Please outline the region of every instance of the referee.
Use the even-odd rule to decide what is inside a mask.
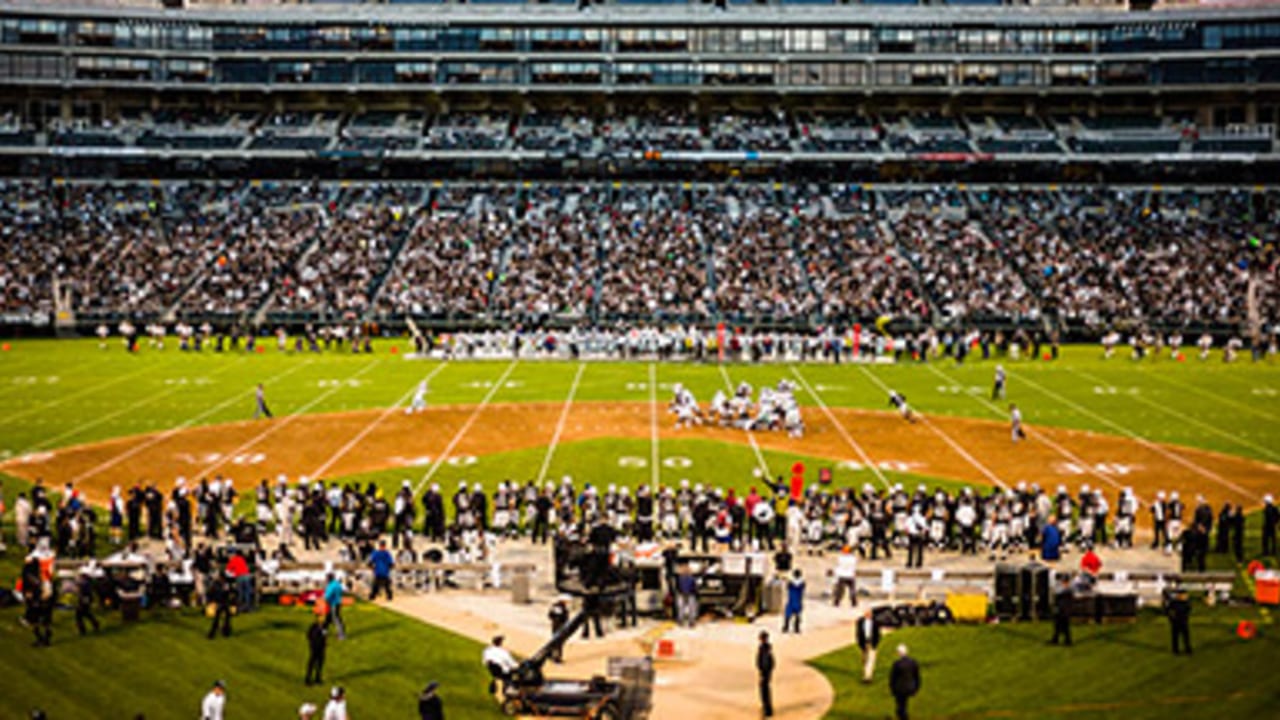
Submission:
[[[256,405],[253,419],[257,419],[264,416],[269,419],[273,417],[265,401],[265,391],[263,386],[260,382],[256,387],[255,394],[255,399]]]

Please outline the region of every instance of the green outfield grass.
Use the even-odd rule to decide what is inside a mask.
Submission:
[[[307,687],[303,682],[307,654],[306,633],[311,614],[304,609],[271,607],[234,618],[232,638],[206,639],[209,620],[196,610],[148,611],[141,622],[122,625],[118,614],[99,615],[104,624],[101,633],[78,637],[70,610],[56,612],[54,644],[48,649],[28,649],[32,634],[16,622],[21,610],[0,610],[0,693],[5,699],[0,717],[19,718],[34,708],[44,709],[50,718],[131,718],[142,712],[148,720],[198,717],[200,700],[215,679],[228,683],[228,718],[292,718],[303,701],[323,707],[330,683],[344,686],[353,718],[416,718],[416,697],[428,681],[437,680],[450,718],[496,718],[502,715],[486,691],[488,675],[480,665],[481,644],[370,604],[356,604],[345,613],[349,639],[332,639],[327,652],[324,687]]]
[[[828,719],[865,720],[892,717],[894,705],[887,683],[896,645],[903,642],[921,665],[922,691],[911,704],[911,718],[1123,718],[1127,720],[1167,720],[1171,718],[1275,718],[1280,711],[1280,685],[1275,682],[1275,662],[1280,656],[1280,630],[1272,616],[1253,609],[1207,608],[1197,604],[1192,616],[1193,656],[1172,655],[1167,621],[1154,610],[1144,611],[1136,624],[1073,625],[1073,648],[1047,646],[1053,630],[1050,623],[910,628],[887,635],[881,643],[873,685],[861,684],[861,656],[852,645],[811,663],[828,677],[837,694]],[[1245,643],[1233,633],[1240,619],[1257,623],[1259,636]]]

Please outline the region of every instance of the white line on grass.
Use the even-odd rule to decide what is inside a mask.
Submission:
[[[1138,394],[1129,396],[1140,403],[1183,422],[1189,423],[1210,433],[1215,434],[1239,445],[1253,450],[1273,460],[1280,460],[1280,455],[1266,448],[1198,420],[1192,416],[1171,410]],[[1069,372],[1095,383],[1099,386],[1110,386],[1111,384],[1096,376],[1073,369],[1068,368]]]
[[[836,418],[821,396],[810,385],[796,366],[792,365],[790,369],[804,388],[824,412],[847,444],[855,451],[863,465],[872,472],[886,489],[892,487],[878,466],[874,463],[863,449]]]
[[[586,362],[579,364],[576,374],[570,388],[552,437],[539,472],[536,484],[540,489],[544,482],[565,424],[582,376],[585,370]]]
[[[138,453],[163,441],[184,429],[190,427],[236,403],[247,402],[248,394],[240,391],[221,403],[185,421],[179,425],[154,436],[146,442],[135,446],[126,451],[115,456],[84,472],[72,479],[72,483],[78,483]],[[314,362],[314,360],[307,360],[269,378],[264,383],[274,383]]]
[[[648,366],[650,398],[651,432],[651,489],[656,490],[659,484],[660,469],[659,464],[659,435],[657,393],[657,378],[655,364],[651,362]]]
[[[219,460],[202,469],[197,475],[205,476],[210,474],[234,457],[242,453],[285,426],[348,385],[344,382],[331,387],[292,413],[282,418],[272,419],[267,420],[268,427],[260,433],[244,443],[231,452],[223,454]],[[364,365],[361,369],[347,377],[346,380],[353,380],[365,374],[381,363],[383,359],[379,359]]]
[[[767,481],[771,481],[772,475],[769,467],[754,436],[754,432],[750,429],[746,430],[750,445],[756,457],[758,463],[763,474],[763,478]],[[733,396],[735,391],[728,373],[723,364],[720,364],[719,370],[724,380],[730,396]]]
[[[1088,475],[1111,486],[1116,489],[1124,488],[1111,478],[1095,471],[1092,466],[1068,449],[1039,432],[1029,432],[1028,437],[1033,440],[1038,441],[1050,447],[1063,457],[1079,466]],[[1005,411],[982,395],[970,395],[977,401],[991,410],[996,416],[1008,419]],[[957,380],[939,370],[932,363],[926,366],[933,372],[951,384],[956,385],[960,384]],[[1135,497],[1140,503],[1143,499],[1135,494]]]
[[[493,397],[504,385],[511,372],[515,369],[519,361],[514,359],[499,378],[491,387],[465,422],[454,435],[450,442],[424,474],[413,490],[413,496],[417,496],[423,487],[436,473],[476,420],[485,407],[489,404]]]
[[[1280,422],[1280,416],[1267,412],[1238,401],[1233,400],[1219,393],[1206,391],[1191,384],[1174,380],[1158,372],[1153,372],[1145,377],[1154,377],[1162,381],[1191,391],[1219,402],[1268,420]]]
[[[1123,426],[1086,408],[1075,402],[1029,379],[1025,374],[1019,373],[1022,381],[1046,395],[1108,427],[1135,440],[1145,447],[1190,470],[1238,493],[1247,497],[1253,496],[1248,491],[1218,474],[1178,455]]]
[[[36,404],[25,410],[0,418],[0,424],[9,424],[36,412],[52,408],[87,394],[102,390],[130,379],[144,373],[156,371],[156,366],[145,365],[135,371],[85,388],[60,398],[54,400]]]
[[[999,477],[940,428],[933,423],[930,418],[922,413],[916,413],[925,426],[989,480],[1002,489],[1009,489],[1008,485]],[[873,373],[868,370],[863,366],[859,365],[858,370],[871,380],[887,395],[891,392],[890,388]]]
[[[168,389],[155,394],[149,395],[129,405],[119,408],[113,412],[98,416],[94,419],[71,428],[59,434],[27,448],[24,453],[49,447],[68,437],[72,437],[84,431],[137,409],[153,403],[186,388],[185,386],[175,384]],[[244,362],[247,358],[243,357],[234,362],[226,364],[208,374],[212,376],[233,368]]]
[[[361,441],[388,417],[406,403],[416,391],[416,384],[408,390],[390,406],[386,408],[371,422],[312,472],[309,477],[314,479],[319,478]],[[435,368],[423,378],[422,382],[429,382],[449,364],[447,360]]]

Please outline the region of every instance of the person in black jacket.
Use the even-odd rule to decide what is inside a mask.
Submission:
[[[308,629],[307,635],[309,651],[305,680],[306,685],[318,685],[323,684],[322,676],[326,650],[327,638],[327,633],[320,615],[316,615],[312,624]]]
[[[1054,633],[1050,643],[1056,645],[1061,641],[1067,646],[1072,646],[1070,623],[1074,596],[1069,577],[1064,574],[1059,576],[1059,587],[1055,593]]]
[[[1170,622],[1172,650],[1175,655],[1180,653],[1180,640],[1188,655],[1192,654],[1192,650],[1189,627],[1189,618],[1191,610],[1188,592],[1181,587],[1180,583],[1176,583],[1168,596],[1165,610]]]
[[[876,622],[871,609],[867,608],[857,622],[856,629],[856,641],[863,657],[863,682],[869,685],[872,681],[875,666],[877,649],[881,638],[880,625]]]
[[[908,720],[908,700],[919,692],[921,685],[921,678],[918,663],[908,655],[908,647],[900,644],[897,648],[898,659],[892,665],[889,681],[889,685],[896,702],[896,720]]]
[[[1280,510],[1274,503],[1273,495],[1267,494],[1264,498],[1262,537],[1262,555],[1275,555],[1277,551],[1277,528],[1280,524]]]
[[[215,572],[207,594],[209,602],[215,605],[213,620],[208,635],[208,639],[214,639],[220,626],[223,637],[229,637],[231,633],[231,607],[234,602],[233,594],[223,573]]]
[[[771,692],[771,680],[775,665],[775,661],[772,648],[767,631],[761,631],[759,637],[759,644],[756,659],[756,666],[759,678],[759,690],[763,717],[773,717],[773,710]]]
[[[1219,554],[1226,554],[1228,551],[1231,526],[1231,504],[1226,502],[1223,506],[1218,518],[1218,532],[1215,552]]]
[[[1231,523],[1233,527],[1232,534],[1232,550],[1237,563],[1244,563],[1244,551],[1243,547],[1246,528],[1246,520],[1242,504],[1236,504],[1231,515]]]
[[[436,691],[438,687],[438,682],[431,681],[419,696],[418,703],[419,720],[444,720],[444,713],[441,699]]]
[[[86,634],[85,622],[91,624],[95,633],[100,630],[99,622],[93,613],[94,590],[92,579],[87,571],[82,570],[77,579],[77,592],[75,616],[75,620],[79,634],[82,636]]]

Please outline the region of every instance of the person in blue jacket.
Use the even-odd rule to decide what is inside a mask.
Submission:
[[[345,641],[345,627],[341,615],[341,609],[344,592],[344,588],[341,582],[334,574],[330,572],[324,594],[324,600],[328,608],[325,624],[325,630],[331,625],[336,625],[339,639]]]
[[[801,615],[803,608],[803,601],[805,589],[805,582],[801,570],[796,568],[788,582],[787,589],[787,600],[785,608],[783,633],[788,632],[794,625],[794,632],[801,633]]]
[[[1056,561],[1060,559],[1061,555],[1060,549],[1062,540],[1060,531],[1057,525],[1057,520],[1056,516],[1050,516],[1048,521],[1042,532],[1042,537],[1041,556],[1044,561]]]
[[[370,555],[369,564],[373,570],[374,575],[370,600],[376,600],[380,589],[384,590],[388,600],[392,599],[391,573],[395,563],[393,556],[387,549],[387,544],[384,540],[379,543],[379,547]]]

